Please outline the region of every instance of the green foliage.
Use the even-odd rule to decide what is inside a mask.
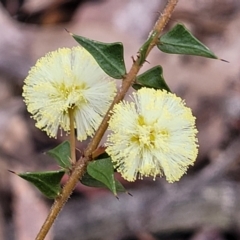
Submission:
[[[60,182],[65,172],[62,170],[58,171],[38,172],[29,172],[17,174],[20,177],[31,183],[36,187],[48,198],[52,199],[56,198],[59,194],[61,190]]]
[[[83,176],[81,180],[79,181],[83,184],[90,187],[102,188],[106,188],[106,185],[103,183],[97,180],[90,175],[89,174],[87,171]]]
[[[47,154],[55,159],[61,168],[62,167],[64,169],[69,169],[71,168],[70,155],[70,145],[69,141],[65,141],[59,145],[53,149],[52,149],[47,152]]]
[[[178,24],[168,32],[161,36],[159,40],[159,44],[157,45],[160,50],[166,53],[174,54],[178,54],[193,55],[205,57],[209,58],[218,59],[218,57],[203,44],[197,39],[186,29],[184,25],[180,24]]]
[[[106,159],[97,160],[90,162],[87,167],[87,174],[85,174],[81,181],[84,185],[96,187],[106,187],[111,191],[112,191],[115,196],[117,196],[117,192],[126,192],[125,188],[122,185],[119,181],[115,180],[114,175],[114,170],[112,162],[110,158],[104,158]]]
[[[139,64],[141,65],[145,62],[146,58],[146,54],[150,44],[153,39],[156,35],[156,32],[155,31],[151,33],[147,40],[142,46],[139,51]]]
[[[155,66],[137,77],[136,80],[135,84],[133,84],[133,88],[137,90],[143,87],[145,87],[157,89],[164,89],[170,92],[171,92],[163,77],[163,71],[161,66]]]
[[[87,186],[94,187],[103,188],[107,188],[111,190],[116,197],[118,192],[127,192],[123,186],[119,181],[114,178],[114,169],[111,160],[105,152],[98,156],[99,159],[88,163],[87,171],[81,179],[81,183]],[[60,182],[65,172],[63,169],[58,171],[31,172],[19,173],[11,172],[31,183],[36,187],[48,198],[52,199],[56,198],[59,194],[61,190]],[[47,154],[53,157],[61,167],[68,171],[71,167],[70,158],[70,145],[68,141],[65,141],[53,149],[48,151]]]
[[[80,36],[72,34],[73,38],[92,55],[95,59],[101,68],[110,76],[116,79],[122,79],[125,74],[126,74],[126,70],[123,55],[123,47],[122,43],[119,42],[115,43],[103,43]]]
[[[90,187],[103,188],[109,188],[102,182],[97,180],[90,175],[88,174],[90,173],[86,172],[81,180],[81,183],[85,185]],[[125,188],[123,186],[119,181],[115,179],[116,191],[119,192],[126,192]],[[113,192],[111,189],[110,190]]]

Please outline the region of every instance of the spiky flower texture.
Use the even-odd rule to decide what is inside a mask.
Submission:
[[[195,118],[192,114],[190,108],[186,107],[184,101],[176,95],[165,91],[146,88],[142,88],[137,92],[133,94],[133,102],[124,101],[116,105],[113,110],[113,114],[109,122],[109,128],[112,132],[108,137],[106,152],[110,155],[115,166],[125,179],[129,181],[135,181],[137,177],[141,178],[144,176],[153,176],[154,180],[158,176],[165,175],[168,182],[177,182],[186,171],[189,165],[193,165],[198,153],[198,147],[196,135],[197,131],[195,125]]]
[[[39,59],[34,67],[30,71],[23,88],[23,96],[28,110],[36,121],[36,126],[45,131],[51,137],[56,137],[59,127],[66,131],[70,130],[69,108],[73,111],[74,123],[77,132],[77,140],[85,140],[88,136],[92,136],[99,125],[103,116],[106,112],[114,96],[116,89],[115,83],[99,66],[92,56],[82,47],[75,47],[73,48],[63,48],[49,53],[45,56]]]

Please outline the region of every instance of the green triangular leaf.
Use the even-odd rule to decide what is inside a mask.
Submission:
[[[53,149],[49,150],[47,153],[47,154],[55,159],[59,165],[60,166],[65,169],[69,169],[71,168],[70,155],[70,145],[69,141],[65,141]]]
[[[20,177],[31,183],[36,187],[48,198],[52,199],[56,198],[59,194],[61,190],[60,182],[65,172],[62,170],[58,171],[38,172],[29,172],[17,174]]]
[[[94,178],[90,175],[88,174],[90,173],[86,172],[80,181],[83,184],[90,187],[102,188],[106,188],[107,186],[103,183]]]
[[[142,74],[138,76],[137,76],[135,85],[134,83],[133,86],[133,88],[137,90],[141,88],[141,87],[145,87],[157,89],[164,89],[170,92],[171,92],[163,77],[163,73],[162,68],[161,66],[155,66]]]
[[[98,181],[98,180],[94,178],[86,172],[80,181],[83,184],[90,187],[103,188],[108,188],[105,184],[100,181]],[[115,179],[116,191],[119,192],[127,192],[125,188],[123,186],[119,181]]]
[[[117,192],[125,192],[129,194],[121,183],[120,181],[119,183],[119,181],[115,179],[115,183]]]
[[[166,53],[177,54],[195,55],[209,58],[218,59],[218,57],[207,47],[203,44],[196,38],[186,29],[184,25],[180,24],[178,24],[168,32],[161,36],[159,40],[159,44],[157,45],[160,50]]]
[[[116,79],[122,79],[125,74],[126,74],[126,70],[123,55],[123,47],[122,43],[118,42],[114,43],[106,43],[100,42],[93,40],[80,36],[72,34],[73,38],[92,55],[95,59],[101,68],[110,76]]]
[[[112,191],[115,196],[117,196],[117,192],[116,183],[114,177],[114,170],[112,162],[110,158],[104,158],[106,159],[97,160],[90,162],[87,167],[87,172],[90,176],[106,185],[106,187]]]
[[[146,54],[149,46],[152,40],[156,35],[156,32],[155,31],[151,33],[147,40],[141,47],[139,51],[139,64],[142,65],[146,59]]]

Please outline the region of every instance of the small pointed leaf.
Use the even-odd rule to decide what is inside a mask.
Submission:
[[[106,188],[107,186],[103,183],[94,178],[86,172],[83,176],[81,180],[79,181],[83,184],[90,187],[102,188]]]
[[[70,145],[69,141],[65,141],[53,149],[49,150],[47,153],[47,154],[55,159],[59,165],[61,167],[65,169],[69,169],[71,168],[70,155]]]
[[[158,48],[163,52],[173,54],[180,54],[193,55],[205,57],[209,58],[218,59],[218,57],[207,47],[191,34],[189,30],[187,30],[185,26],[181,24],[178,24],[168,32],[161,36],[159,40]]]
[[[48,198],[52,199],[56,198],[59,194],[61,190],[60,182],[65,172],[62,170],[58,171],[38,172],[29,172],[17,174],[20,177],[30,182],[36,187]]]
[[[142,65],[146,59],[146,54],[150,44],[153,39],[156,35],[156,31],[153,31],[150,35],[147,40],[142,46],[139,51],[139,64]]]
[[[115,179],[115,183],[117,192],[126,192],[127,193],[126,189],[124,187],[121,183],[120,181],[119,183],[119,181]]]
[[[116,79],[122,79],[125,74],[126,74],[126,70],[123,55],[123,47],[122,43],[118,42],[114,43],[105,43],[93,40],[80,36],[73,34],[72,33],[73,38],[92,55],[95,59],[101,68],[110,76]]]
[[[80,181],[83,184],[90,187],[103,188],[108,188],[105,184],[100,181],[98,181],[98,180],[94,178],[86,172]],[[116,191],[119,192],[127,192],[125,188],[123,186],[119,181],[115,179]]]
[[[116,182],[115,184],[114,174],[114,170],[112,162],[110,158],[104,158],[106,159],[97,160],[90,162],[87,167],[87,173],[92,177],[101,182],[105,185],[112,191],[115,196],[117,195]]]
[[[145,87],[157,89],[164,89],[170,92],[171,92],[163,77],[163,73],[162,68],[161,66],[155,66],[137,77],[136,79],[136,83],[134,85],[133,83],[133,88],[137,90],[143,87]]]

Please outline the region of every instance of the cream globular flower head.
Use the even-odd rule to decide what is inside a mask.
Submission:
[[[195,126],[195,118],[192,114],[191,110],[187,107],[182,99],[173,94],[166,91],[143,88],[133,94],[133,102],[129,102],[123,101],[116,105],[113,110],[113,114],[109,122],[109,129],[113,132],[108,136],[106,152],[110,155],[115,166],[125,179],[129,181],[135,181],[137,177],[141,178],[144,176],[153,176],[153,177],[165,175],[168,182],[178,181],[186,171],[189,165],[192,165],[196,159],[198,151],[197,137],[196,139],[197,130]]]
[[[56,137],[59,127],[66,131],[70,131],[70,124],[69,111],[71,108],[74,118],[74,124],[77,131],[77,140],[85,140],[88,136],[92,136],[94,132],[98,127],[112,100],[116,91],[116,86],[113,79],[108,76],[99,66],[93,57],[82,47],[75,47],[73,48],[63,48],[49,53],[45,56],[39,59],[34,67],[30,70],[29,74],[25,80],[23,90],[23,96],[28,110],[36,121],[36,126],[41,129],[47,132],[50,137]]]

